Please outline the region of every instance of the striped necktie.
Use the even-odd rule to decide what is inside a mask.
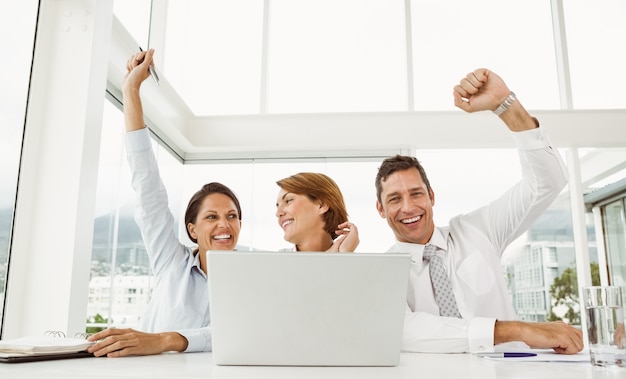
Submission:
[[[429,244],[425,246],[423,254],[423,260],[429,262],[429,270],[435,297],[441,316],[461,318],[452,288],[443,263],[441,256],[437,255],[438,248],[435,245]]]

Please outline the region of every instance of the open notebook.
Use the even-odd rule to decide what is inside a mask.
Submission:
[[[207,256],[213,348],[213,362],[218,365],[291,365],[314,366],[393,366],[399,363],[410,261],[410,256],[405,254],[375,253],[242,252],[208,251]]]
[[[8,363],[12,363],[59,359],[76,358],[94,356],[85,350],[94,343],[88,341],[82,337],[65,338],[57,332],[52,334],[48,333],[42,336],[28,336],[14,339],[4,340],[0,340],[0,362]]]

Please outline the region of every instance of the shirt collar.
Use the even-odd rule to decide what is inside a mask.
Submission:
[[[413,261],[416,262],[421,262],[423,258],[423,253],[425,245],[405,242],[401,242],[396,239],[396,243],[395,244],[390,251],[404,253],[410,253]],[[447,229],[443,231],[436,227],[435,228],[433,234],[430,239],[428,244],[432,244],[444,251],[447,251],[447,241],[448,233]]]
[[[199,254],[199,250],[196,249],[193,254],[193,259],[191,267],[193,269],[194,268],[204,275],[204,273],[201,268]]]
[[[428,243],[434,245],[438,248],[442,250],[447,251],[447,236],[448,234],[446,230],[445,234],[441,229],[437,228],[436,227],[430,240]]]

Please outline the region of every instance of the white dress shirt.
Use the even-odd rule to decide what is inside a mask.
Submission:
[[[126,133],[126,151],[132,177],[131,182],[137,194],[137,203],[135,217],[140,229],[149,258],[152,271],[154,275],[154,289],[145,313],[140,320],[138,330],[154,333],[172,331],[178,332],[188,340],[187,352],[202,351],[211,351],[212,347],[210,324],[207,277],[201,269],[198,255],[190,248],[180,242],[175,232],[175,221],[168,207],[168,197],[160,176],[147,129],[140,130]]]
[[[427,263],[422,261],[423,245],[398,242],[390,248],[388,252],[409,252],[412,256],[403,342],[403,350],[414,352],[441,352],[445,353],[468,352],[493,349],[494,343],[494,330],[495,320],[515,320],[516,316],[507,287],[501,262],[501,256],[507,246],[526,231],[549,206],[565,186],[568,179],[565,167],[557,151],[551,147],[542,127],[512,134],[519,152],[522,169],[522,180],[495,201],[470,213],[454,217],[447,227],[436,227],[430,242],[443,250],[443,259],[462,318],[441,317],[434,298]]]

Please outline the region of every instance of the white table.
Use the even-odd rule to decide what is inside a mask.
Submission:
[[[613,368],[593,367],[589,362],[533,362],[497,361],[473,356],[469,354],[420,354],[402,353],[399,366],[393,367],[279,367],[239,366],[217,366],[213,364],[211,353],[173,353],[154,356],[115,358],[90,358],[11,364],[0,364],[0,379],[57,378],[148,378],[152,379],[163,378],[246,379],[302,379],[313,378],[332,379],[336,378],[381,379],[409,378],[413,379],[448,378],[473,378],[488,379],[492,378],[555,379],[574,379],[583,378],[592,379],[626,378],[626,368]]]

